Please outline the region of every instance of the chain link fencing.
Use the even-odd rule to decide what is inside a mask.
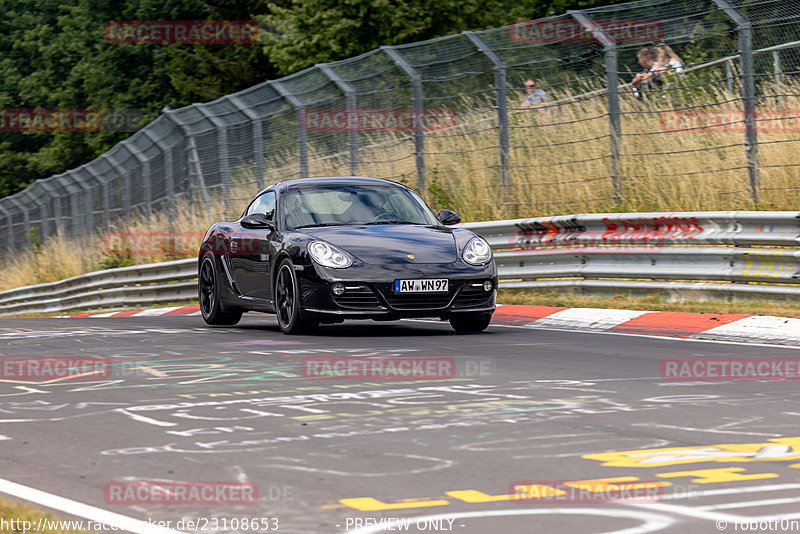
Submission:
[[[79,237],[123,229],[133,219],[161,213],[177,228],[185,211],[235,219],[258,190],[274,182],[305,176],[358,175],[386,178],[414,186],[434,208],[456,208],[466,220],[498,219],[584,212],[795,209],[800,198],[800,163],[795,157],[800,133],[800,4],[783,0],[641,0],[400,46],[384,47],[354,58],[317,66],[210,102],[163,112],[156,120],[96,159],[76,169],[36,182],[17,194],[0,199],[0,248],[14,253],[57,234]],[[682,60],[657,79],[642,81],[633,92],[630,82],[637,73],[649,70],[637,60],[641,49],[667,43]],[[525,89],[532,79],[538,88]]]

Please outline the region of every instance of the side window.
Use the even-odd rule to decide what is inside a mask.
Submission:
[[[275,208],[275,193],[271,191],[268,191],[252,202],[245,215],[250,215],[256,213],[260,213],[265,214],[268,219],[273,219]]]

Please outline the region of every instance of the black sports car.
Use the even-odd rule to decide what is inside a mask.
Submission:
[[[206,232],[199,254],[199,300],[203,318],[209,325],[235,325],[246,310],[276,313],[280,329],[287,334],[311,331],[321,323],[337,323],[347,318],[385,320],[415,317],[432,317],[448,320],[457,332],[481,332],[488,326],[495,307],[497,273],[489,243],[467,229],[447,227],[461,221],[454,211],[443,210],[436,216],[419,196],[402,184],[375,178],[334,177],[297,179],[275,184],[258,193],[237,222],[217,222]]]

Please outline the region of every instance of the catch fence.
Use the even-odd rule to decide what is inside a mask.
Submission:
[[[800,4],[781,0],[641,0],[400,46],[386,46],[352,59],[316,66],[207,103],[162,112],[153,122],[93,161],[59,175],[38,181],[23,191],[0,200],[0,248],[14,253],[57,234],[76,237],[125,229],[133,219],[164,212],[179,230],[182,212],[203,212],[209,222],[216,217],[236,218],[258,189],[272,183],[303,176],[364,175],[396,180],[415,187],[434,208],[456,208],[466,220],[486,220],[582,212],[795,209],[800,196],[800,79]],[[661,84],[634,93],[628,83],[641,70],[636,53],[664,42],[682,58],[682,68],[663,75]],[[527,79],[535,79],[545,101],[530,109],[523,104]]]

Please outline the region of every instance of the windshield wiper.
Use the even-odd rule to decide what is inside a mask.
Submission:
[[[324,222],[326,223],[321,223],[307,224],[293,227],[292,229],[297,229],[314,227],[337,226],[341,226],[346,224],[347,223],[331,222]]]
[[[380,225],[393,224],[397,224],[416,225],[421,223],[419,223],[406,221],[393,220],[389,221],[378,221],[362,223],[360,224],[369,225]]]

